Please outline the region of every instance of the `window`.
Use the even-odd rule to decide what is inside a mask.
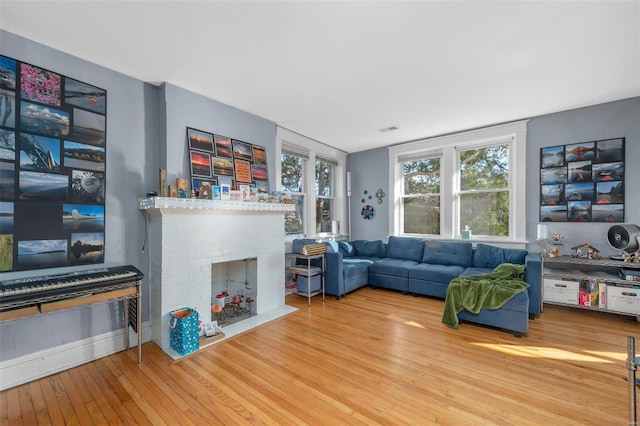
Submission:
[[[402,205],[403,215],[403,234],[440,234],[440,187],[440,175],[441,157],[433,157],[402,161],[403,179],[403,190]]]
[[[283,197],[289,198],[296,207],[295,211],[285,213],[285,235],[291,235],[304,234],[304,205],[305,199],[304,186],[304,175],[306,159],[301,154],[297,154],[289,151],[283,150],[281,157],[281,190]]]
[[[338,231],[344,233],[347,227],[339,224],[346,224],[345,169],[346,153],[284,128],[277,126],[276,147],[279,151],[281,161],[275,165],[281,181],[276,184],[276,189],[296,204],[296,212],[285,214],[285,241],[296,238],[324,238],[333,231],[332,223],[336,222]]]
[[[525,169],[526,165],[526,121],[503,125],[389,147],[390,183],[390,235],[421,235],[436,236],[443,239],[460,239],[462,230],[468,225],[472,233],[472,239],[524,246],[526,231]]]
[[[326,232],[328,233],[332,232],[331,223],[334,219],[335,213],[334,180],[335,168],[336,163],[332,160],[317,157],[315,166],[316,208],[316,233]]]
[[[460,217],[458,233],[468,225],[474,235],[509,237],[509,144],[503,144],[485,147],[459,151],[459,174],[460,178],[459,187],[459,213]]]

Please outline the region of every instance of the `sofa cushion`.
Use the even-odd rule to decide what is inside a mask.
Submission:
[[[471,242],[464,242],[442,241],[431,240],[425,242],[424,253],[422,261],[426,263],[444,265],[455,265],[463,267],[469,267],[472,263],[473,250]]]
[[[425,281],[439,282],[448,284],[452,279],[457,277],[464,272],[465,268],[458,265],[441,265],[425,263],[421,263],[413,267],[409,271],[409,278]]]
[[[343,266],[344,276],[345,279],[348,279],[354,276],[363,275],[361,274],[367,275],[368,271],[368,266],[373,262],[367,261],[361,261],[357,262],[345,262]]]
[[[370,241],[366,240],[357,240],[353,241],[353,245],[358,256],[371,257],[384,258],[386,252],[384,244],[381,240],[374,240]]]
[[[407,278],[409,269],[419,264],[418,262],[404,259],[383,258],[369,266],[369,274],[376,274],[393,276]]]
[[[352,243],[342,241],[338,243],[339,245],[339,252],[343,254],[343,257],[351,257],[355,255],[355,249]]]
[[[419,262],[421,261],[423,254],[424,240],[419,238],[391,236],[390,235],[386,250],[386,257],[390,258],[403,259]]]
[[[503,263],[523,264],[528,251],[521,249],[507,249],[485,244],[478,244],[473,257],[473,267],[480,268],[494,268]]]

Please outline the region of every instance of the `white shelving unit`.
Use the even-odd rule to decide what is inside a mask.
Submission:
[[[299,295],[307,297],[309,306],[311,306],[311,298],[319,294],[322,294],[322,300],[325,300],[324,272],[326,268],[324,254],[307,256],[302,254],[290,253],[286,255],[288,259],[287,262],[292,261],[293,265],[287,267],[287,272],[296,275],[301,275],[307,277],[307,287],[306,291],[298,286],[295,293]],[[311,289],[312,278],[319,275],[320,283],[320,289],[313,291]],[[312,266],[312,261],[316,259],[321,259],[321,267]],[[304,265],[296,265],[296,261],[300,259],[304,260],[307,263]]]
[[[604,259],[585,259],[566,256],[559,257],[546,257],[542,259],[542,274],[543,304],[558,305],[597,311],[601,311],[631,316],[635,316],[640,323],[640,281],[630,281],[622,279],[618,276],[619,269],[629,269],[640,270],[640,263],[635,263]],[[598,303],[594,305],[582,305],[579,301],[580,283],[586,280],[596,280],[599,287]]]

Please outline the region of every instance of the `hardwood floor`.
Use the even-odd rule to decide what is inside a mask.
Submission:
[[[531,322],[529,335],[519,339],[509,333],[464,323],[456,331],[441,324],[443,300],[403,295],[397,292],[364,288],[339,301],[329,297],[324,303],[317,296],[309,309],[305,297],[289,296],[286,303],[300,308],[297,312],[175,362],[153,343],[143,344],[143,364],[137,365],[135,348],[0,393],[0,424],[159,424],[177,425],[285,424],[336,425],[348,424],[547,425],[624,425],[628,423],[628,400],[625,363],[627,335],[639,337],[640,325],[632,318],[547,306],[542,316]]]

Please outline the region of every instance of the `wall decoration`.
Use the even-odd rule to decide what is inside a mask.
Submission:
[[[378,200],[378,204],[382,204],[383,200],[382,200],[386,195],[382,189],[383,188],[378,188],[375,195]]]
[[[363,219],[368,220],[373,219],[375,215],[375,211],[373,207],[369,205],[367,205],[362,208],[361,213],[361,217],[362,215]]]
[[[105,225],[107,94],[105,90],[29,63],[0,55],[0,158],[0,272],[104,263],[105,247]]]
[[[241,182],[252,182],[251,175],[251,165],[249,161],[242,160],[236,159],[234,164],[235,166],[235,175],[236,181]]]
[[[187,127],[187,145],[189,149],[192,181],[192,192],[197,195],[201,184],[205,183],[208,192],[218,195],[218,199],[230,199],[231,191],[239,190],[240,184],[255,188],[257,196],[269,194],[268,176],[266,152],[264,147],[197,129]]]
[[[211,159],[210,154],[193,150],[190,152],[191,174],[192,176],[211,177]]]
[[[624,222],[624,166],[625,138],[610,139],[541,148],[540,165],[540,222]]]

